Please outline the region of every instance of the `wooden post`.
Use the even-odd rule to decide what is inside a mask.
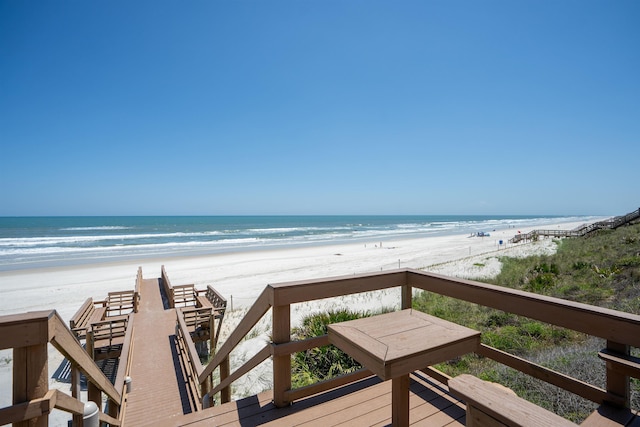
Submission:
[[[212,309],[210,314],[209,321],[209,357],[211,357],[215,355],[216,336],[215,321],[215,313],[216,313],[214,309]]]
[[[212,310],[210,315],[209,322],[209,358],[212,358],[215,354],[215,311]],[[211,391],[212,387],[212,377],[210,374],[200,386],[201,388],[201,395],[204,396]],[[228,363],[227,368],[225,376],[229,376],[228,367]],[[221,376],[223,369],[221,365]],[[223,390],[223,396],[226,391]],[[230,401],[230,392],[228,396]],[[211,395],[210,398],[214,398]]]
[[[103,411],[102,398],[102,394],[101,390],[88,379],[87,390],[87,397],[89,401],[95,402],[98,408],[101,412]]]
[[[81,400],[81,373],[76,363],[71,362],[71,387],[72,397],[76,398],[77,400]],[[74,426],[78,426],[82,425],[83,415],[81,414],[73,414],[72,418]]]
[[[92,330],[88,330],[86,334],[85,341],[85,349],[91,358],[95,360],[94,357],[94,335]]]
[[[402,294],[401,297],[401,309],[408,309],[412,308],[412,287],[409,285],[403,285],[401,289]]]
[[[114,400],[110,399],[108,401],[108,415],[116,419],[120,418],[119,417],[120,408],[119,406],[119,402],[115,402]]]
[[[618,373],[607,367],[606,376],[606,386],[607,392],[620,397],[623,399],[625,407],[630,408],[630,380],[628,376]],[[628,356],[630,353],[630,346],[623,344],[610,341],[607,341],[607,349]]]
[[[285,354],[278,356],[273,355],[273,387],[274,403],[276,407],[282,407],[287,406],[290,402],[286,401],[284,397],[285,392],[291,389],[291,354]],[[272,320],[273,330],[272,335],[274,344],[290,343],[290,305],[285,305],[272,307]]]
[[[211,391],[212,387],[212,379],[211,375],[210,375],[206,377],[205,381],[200,384],[200,390],[201,396],[204,396]],[[214,398],[210,395],[210,399]]]
[[[227,356],[222,362],[220,366],[220,380],[222,381],[227,378],[230,374],[230,362]],[[221,390],[221,403],[227,403],[231,401],[231,390],[229,386]]]
[[[48,393],[48,367],[47,344],[45,343],[26,347],[14,348],[13,353],[13,405],[28,402],[33,399],[42,398]],[[14,423],[14,427],[48,427],[48,413],[39,417],[22,422]]]
[[[397,427],[409,427],[409,382],[410,384],[409,373],[392,379],[392,426]]]

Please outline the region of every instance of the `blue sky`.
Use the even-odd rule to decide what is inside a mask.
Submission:
[[[281,1],[0,1],[0,215],[305,214],[622,214],[640,207],[638,176],[640,165],[640,1]]]

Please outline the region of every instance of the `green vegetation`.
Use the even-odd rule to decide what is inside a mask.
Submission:
[[[292,361],[292,388],[298,388],[361,369],[361,365],[336,347],[329,345],[296,353]],[[303,319],[301,327],[292,329],[292,340],[302,340],[327,334],[327,324],[342,322],[372,315],[372,313],[355,312],[344,309],[310,315]]]
[[[613,230],[601,231],[588,237],[558,241],[558,252],[552,256],[534,256],[523,259],[502,258],[503,270],[496,278],[483,281],[498,285],[624,311],[640,315],[640,224]],[[597,357],[597,352],[606,345],[598,339],[586,337],[582,334],[537,321],[428,292],[420,292],[413,299],[413,308],[482,331],[482,343],[517,355],[598,386],[604,387],[604,364]],[[513,389],[520,396],[577,422],[594,410],[595,405],[572,394],[486,359],[472,354],[437,366],[442,371],[453,376],[465,372],[487,380],[499,382]],[[331,345],[295,354],[293,361],[293,387],[299,387],[359,369],[358,363]],[[372,313],[357,313],[342,310],[309,316],[294,333],[294,339],[303,339],[325,334],[327,324],[365,316]],[[637,381],[632,381],[632,406],[638,409],[640,386]]]
[[[502,272],[491,283],[599,306],[611,308],[640,315],[639,299],[640,295],[640,224],[612,230],[603,230],[589,237],[563,240],[559,245],[557,253],[553,256],[542,256],[519,259],[504,258]]]
[[[585,238],[558,241],[558,252],[552,256],[534,256],[523,259],[502,258],[503,270],[496,278],[484,281],[493,284],[619,310],[640,315],[640,224],[614,230],[606,230]],[[596,385],[603,387],[605,381],[603,364],[597,357],[597,352],[606,345],[599,340],[579,333],[518,316],[423,291],[414,298],[414,308],[481,331],[483,343],[514,354]],[[508,386],[525,398],[575,421],[580,421],[595,408],[594,404],[562,390],[489,360],[471,355],[448,363],[438,365],[437,368],[453,376],[466,372],[487,380],[499,382]],[[632,406],[638,408],[640,387],[635,379],[632,383]]]

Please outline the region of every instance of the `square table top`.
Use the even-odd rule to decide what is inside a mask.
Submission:
[[[329,342],[335,345],[384,380],[397,377],[477,350],[480,344],[480,332],[412,309],[398,311],[329,325],[328,330]]]

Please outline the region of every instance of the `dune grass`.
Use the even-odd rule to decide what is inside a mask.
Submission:
[[[480,281],[632,313],[640,315],[640,223],[613,230],[604,230],[588,237],[558,241],[558,252],[554,255],[523,258],[502,258],[503,267],[500,274],[493,279]],[[414,298],[414,308],[481,331],[483,343],[514,354],[601,387],[605,387],[604,364],[597,357],[597,352],[606,345],[600,340],[572,331],[519,316],[426,292],[422,292]],[[581,421],[597,406],[570,393],[491,361],[474,355],[469,355],[436,367],[453,376],[465,372],[509,386],[519,395],[539,405],[577,422]],[[632,378],[632,408],[640,407],[640,383]]]
[[[499,276],[484,282],[638,314],[640,314],[640,224],[602,231],[588,237],[557,241],[559,251],[554,255],[523,258],[501,258],[503,267]],[[420,292],[413,297],[413,308],[481,331],[484,343],[604,388],[604,365],[596,356],[605,343],[580,333],[519,316],[428,292]],[[490,360],[473,355],[468,355],[436,367],[452,376],[467,372],[488,380],[499,382],[513,389],[518,395],[579,423],[595,408],[595,404],[543,382],[534,379]],[[293,387],[299,387],[358,369],[360,365],[335,347],[329,346],[296,354],[293,359]],[[308,316],[301,327],[294,331],[295,339],[302,339],[325,334],[327,324],[373,314],[340,310]],[[632,380],[632,406],[637,409],[640,405],[638,381]]]

